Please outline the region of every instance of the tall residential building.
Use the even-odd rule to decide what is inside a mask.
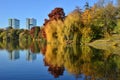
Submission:
[[[26,27],[27,29],[31,29],[32,27],[36,26],[37,22],[36,19],[32,18],[27,18],[26,21]]]
[[[20,25],[20,20],[16,19],[8,19],[9,24],[8,22],[9,26],[9,27],[13,27],[15,29],[19,29]]]

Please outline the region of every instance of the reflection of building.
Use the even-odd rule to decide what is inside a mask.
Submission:
[[[20,23],[21,22],[17,19],[8,19],[9,23],[9,27],[13,27],[15,29],[19,29]]]
[[[27,53],[27,57],[26,57],[28,61],[36,60],[36,54],[33,53],[28,50]]]
[[[31,29],[32,27],[36,26],[36,22],[37,24],[36,19],[32,18],[27,18],[26,21],[26,27],[27,29]]]
[[[14,60],[19,59],[20,56],[19,51],[20,50],[16,50],[12,51],[10,54],[9,52],[9,56],[10,60]]]

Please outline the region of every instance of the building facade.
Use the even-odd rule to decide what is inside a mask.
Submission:
[[[26,27],[27,29],[31,29],[32,27],[36,26],[37,22],[36,19],[32,18],[27,18],[26,21]]]
[[[16,19],[8,19],[9,24],[8,22],[9,25],[7,26],[12,27],[15,29],[19,29],[20,25],[20,20]]]

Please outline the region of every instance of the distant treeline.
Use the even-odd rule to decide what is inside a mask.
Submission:
[[[42,37],[42,27],[36,26],[34,28],[33,26],[30,30],[22,29],[14,29],[11,27],[7,28],[9,29],[3,30],[5,29],[0,29],[0,41],[4,41],[2,40],[6,41],[19,40],[27,41],[30,40],[28,41],[34,40],[38,39],[36,40],[41,39],[42,39],[43,35]]]

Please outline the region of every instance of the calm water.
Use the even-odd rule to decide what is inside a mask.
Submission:
[[[73,45],[68,46],[60,45],[43,45],[39,43],[34,43],[34,42],[28,45],[24,44],[15,45],[14,43],[9,43],[5,45],[5,43],[0,43],[0,80],[120,80],[120,59],[119,52],[116,53],[109,50],[100,50],[88,47],[89,46],[79,46]]]

